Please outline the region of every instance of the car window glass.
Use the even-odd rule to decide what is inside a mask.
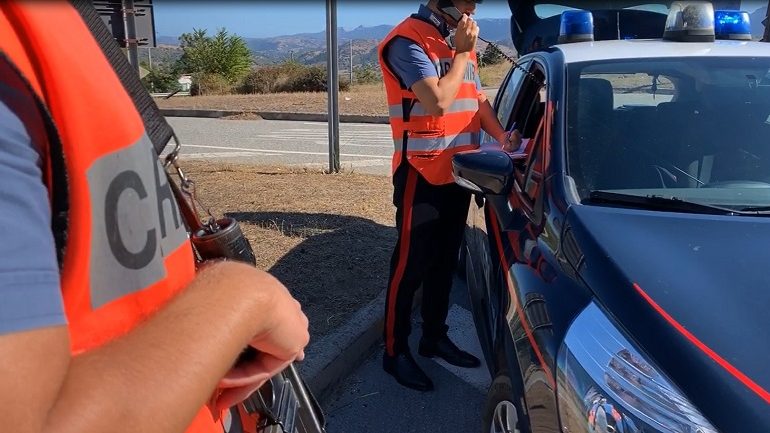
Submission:
[[[502,93],[499,98],[498,102],[497,113],[498,119],[503,127],[507,130],[510,128],[511,115],[513,110],[517,95],[525,76],[525,70],[529,67],[529,63],[525,62],[519,68],[515,68],[511,74]]]
[[[513,194],[521,194],[526,206],[532,209],[539,195],[539,190],[543,176],[543,159],[545,131],[545,114],[547,87],[542,84],[545,80],[545,75],[542,68],[539,64],[534,64],[530,70],[536,79],[525,80],[518,95],[512,118],[521,132],[525,145],[525,152],[528,156],[525,166],[516,170],[515,175],[520,193],[514,190]]]
[[[705,204],[738,209],[770,205],[770,58],[765,57],[689,57],[602,61],[569,65],[566,93],[566,143],[569,174],[573,179],[582,199],[595,189],[643,196],[660,195]]]

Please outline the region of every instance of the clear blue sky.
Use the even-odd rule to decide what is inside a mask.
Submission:
[[[154,0],[156,36],[177,36],[196,28],[214,31],[220,27],[224,27],[230,32],[245,37],[266,37],[325,31],[326,13],[325,0],[194,0],[190,1],[174,0]],[[337,25],[349,30],[359,26],[373,26],[383,24],[394,25],[419,8],[420,0],[337,0]],[[476,18],[510,18],[510,12],[506,0],[487,0],[477,8]],[[768,4],[765,0],[742,0],[742,8],[751,12]],[[547,15],[558,13],[564,8],[545,7],[542,11]]]
[[[325,30],[326,17],[325,0],[290,1],[285,0],[231,1],[204,0],[192,1],[170,0],[154,0],[156,36],[177,36],[194,28],[208,29],[212,31],[224,26],[230,32],[246,37],[266,37],[304,33],[313,33]],[[420,0],[337,0],[337,25],[349,30],[359,26],[373,26],[383,24],[394,25],[410,14],[416,11],[420,4]],[[476,18],[510,18],[510,12],[506,0],[487,0],[477,8]]]

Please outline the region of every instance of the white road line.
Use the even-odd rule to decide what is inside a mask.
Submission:
[[[364,147],[381,148],[392,149],[393,147],[392,141],[391,144],[386,145],[372,144],[367,144],[345,143],[341,143],[341,146],[345,146]]]
[[[388,166],[390,166],[390,162],[382,160],[357,160],[359,161],[345,162],[342,163],[343,166],[360,167]]]
[[[185,144],[184,147],[217,149],[224,150],[229,150],[251,152],[258,154],[264,153],[283,154],[311,155],[320,156],[328,156],[328,152],[316,152],[294,151],[267,149],[256,149],[231,147]],[[387,156],[359,154],[353,154],[341,153],[340,156],[349,157],[372,158],[390,160],[392,156]]]
[[[275,153],[271,153],[243,152],[238,151],[236,152],[228,152],[192,153],[188,153],[182,152],[180,155],[187,158],[212,158],[235,157],[249,157],[258,155],[261,156],[281,156]]]

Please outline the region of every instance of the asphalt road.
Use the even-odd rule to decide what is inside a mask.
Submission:
[[[463,369],[452,366],[440,360],[424,358],[416,354],[420,331],[418,312],[414,318],[410,345],[415,358],[434,382],[435,390],[427,393],[410,390],[399,385],[380,368],[384,349],[380,348],[344,381],[340,385],[336,394],[325,406],[328,433],[392,433],[481,432],[481,414],[490,380],[486,365],[476,369]],[[450,327],[449,335],[457,345],[482,359],[481,351],[467,302],[467,293],[463,283],[456,281],[447,323]]]
[[[168,121],[175,130],[182,144],[182,156],[187,158],[210,159],[225,161],[245,161],[256,163],[329,168],[328,123],[312,122],[253,120],[231,120],[196,118],[168,117]],[[383,175],[389,174],[393,145],[389,125],[344,123],[340,125],[340,161],[343,169]]]

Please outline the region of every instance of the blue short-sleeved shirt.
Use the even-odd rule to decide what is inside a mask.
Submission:
[[[386,60],[391,69],[401,80],[407,88],[411,88],[413,84],[424,79],[432,77],[439,77],[439,73],[424,50],[416,43],[406,38],[396,37],[389,43]],[[432,11],[424,5],[421,4],[416,16],[432,23],[438,23],[437,27],[441,33],[445,37],[449,36],[450,32],[448,25],[444,19]],[[476,80],[477,89],[481,92],[481,84],[477,75]]]
[[[51,214],[47,190],[43,183],[39,155],[33,147],[28,133],[18,116],[6,105],[0,102],[0,182],[4,185],[0,189],[0,276],[0,335],[51,326],[66,324],[60,285],[60,279],[55,244],[50,226]]]

